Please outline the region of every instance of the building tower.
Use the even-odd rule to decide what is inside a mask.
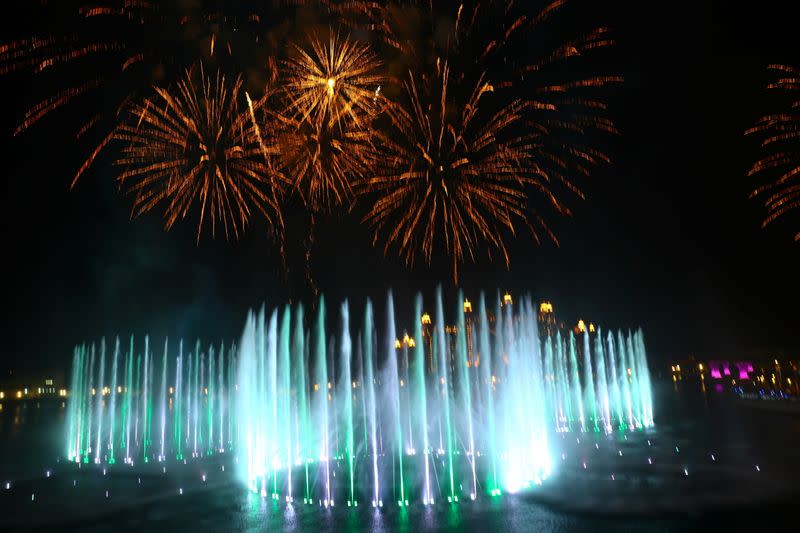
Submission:
[[[433,353],[433,330],[431,318],[428,313],[423,313],[421,318],[422,330],[422,338],[424,354],[425,366],[426,370],[429,375],[435,374],[436,368],[435,359]]]
[[[538,318],[539,334],[543,337],[555,337],[557,330],[557,324],[552,303],[550,302],[541,302],[539,308]]]
[[[502,303],[502,307],[504,307],[508,305],[513,305],[513,302],[512,297],[509,292],[506,292],[503,297]]]
[[[476,367],[480,365],[479,354],[475,353],[474,349],[473,328],[473,311],[471,303],[468,299],[465,298],[463,305],[465,324],[465,332],[467,351],[467,367]]]

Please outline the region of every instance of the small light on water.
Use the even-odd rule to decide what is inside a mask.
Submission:
[[[182,495],[183,493],[183,489],[181,488],[179,488],[179,495]]]
[[[755,468],[757,472],[760,472],[760,468],[759,465],[755,465]]]

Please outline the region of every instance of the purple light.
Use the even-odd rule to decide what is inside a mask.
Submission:
[[[753,367],[752,363],[748,362],[739,362],[735,363],[739,373],[739,379],[749,379],[750,377],[749,373],[753,371]]]

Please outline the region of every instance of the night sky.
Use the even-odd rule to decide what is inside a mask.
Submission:
[[[580,317],[608,327],[643,327],[651,357],[663,363],[692,354],[700,357],[797,356],[800,349],[796,326],[800,299],[800,246],[792,241],[800,216],[761,231],[762,205],[746,197],[754,182],[745,174],[758,154],[754,140],[743,138],[743,130],[781,103],[778,95],[765,92],[768,63],[800,64],[795,13],[787,2],[766,0],[750,6],[727,2],[574,2],[569,17],[555,26],[574,36],[570,21],[611,26],[619,43],[606,60],[611,72],[623,75],[626,83],[607,92],[612,115],[623,135],[601,140],[612,161],[583,183],[588,201],[570,200],[574,218],[553,221],[562,246],[535,246],[526,236],[513,242],[511,269],[484,261],[465,267],[461,282],[468,296],[477,297],[477,289],[529,291],[536,299],[552,299],[558,317],[572,324]],[[165,233],[158,211],[130,221],[130,199],[118,195],[107,159],[99,161],[71,192],[68,186],[85,150],[59,122],[75,117],[50,118],[17,138],[11,134],[29,102],[26,84],[0,77],[6,100],[0,115],[0,153],[5,164],[2,219],[5,281],[2,376],[66,372],[74,343],[121,334],[232,340],[239,335],[248,307],[309,298],[300,267],[294,263],[288,279],[281,273],[277,253],[258,220],[241,241],[210,240],[210,233],[195,245],[195,227],[188,223]],[[349,296],[359,310],[366,296],[382,299],[387,288],[393,287],[400,307],[406,306],[414,290],[422,289],[429,301],[438,280],[450,291],[453,284],[445,266],[405,268],[400,260],[371,247],[371,234],[351,217],[327,217],[318,227],[312,271],[330,304]],[[7,33],[16,20],[7,16],[1,23]],[[412,316],[399,314],[401,329]]]

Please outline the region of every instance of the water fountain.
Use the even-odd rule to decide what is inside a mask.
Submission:
[[[367,505],[455,502],[522,490],[542,483],[555,473],[556,435],[568,433],[630,431],[654,425],[651,384],[642,332],[590,332],[541,337],[532,300],[497,299],[493,305],[482,293],[475,308],[459,294],[455,313],[447,314],[440,289],[433,300],[433,320],[426,312],[421,294],[415,298],[411,319],[396,319],[392,292],[387,295],[385,312],[378,318],[369,300],[351,321],[351,306],[346,300],[329,316],[324,298],[318,301],[309,321],[302,304],[249,313],[239,344],[202,347],[198,340],[191,351],[165,341],[160,359],[152,350],[149,338],[137,346],[132,338],[126,350],[115,340],[113,353],[106,353],[106,342],[75,347],[67,423],[67,457],[78,463],[113,464],[122,457],[126,464],[195,460],[218,454],[234,453],[238,478],[250,491],[276,500],[333,507]],[[400,335],[406,325],[412,334]]]

